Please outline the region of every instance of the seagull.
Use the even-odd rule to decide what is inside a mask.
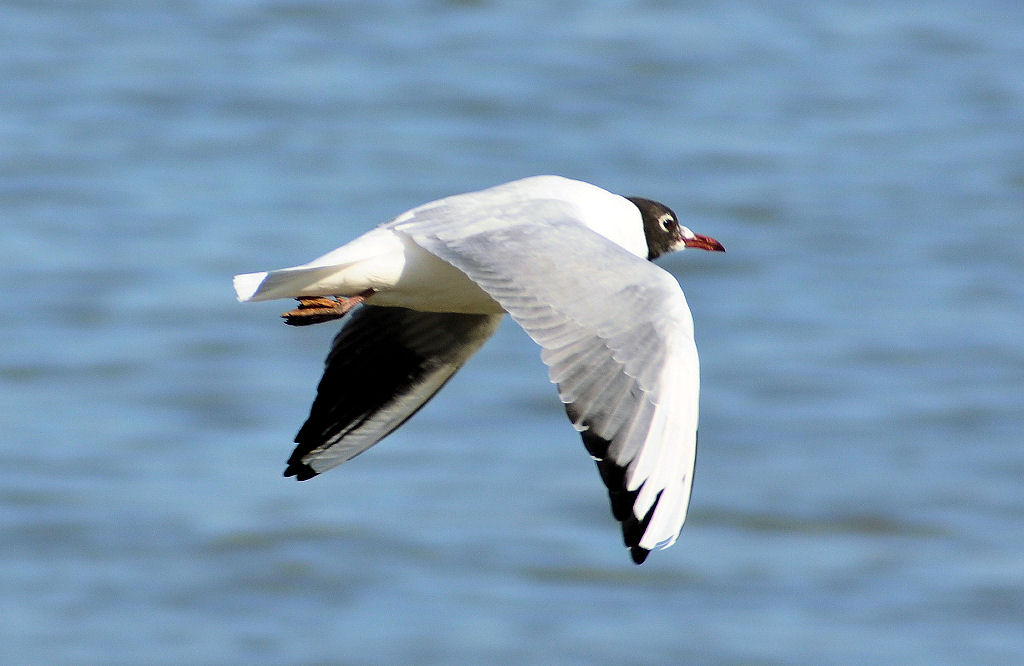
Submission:
[[[239,302],[294,298],[299,306],[281,316],[291,325],[318,324],[351,315],[333,341],[308,419],[299,431],[284,474],[304,481],[357,456],[399,427],[427,403],[494,332],[506,313],[537,343],[570,421],[597,467],[634,563],[642,564],[651,550],[673,545],[683,525],[690,497],[697,443],[699,367],[691,313],[677,280],[649,260],[683,248],[724,251],[722,243],[682,226],[671,208],[650,199],[619,196],[589,183],[546,174],[522,179],[478,191],[447,197],[414,208],[303,266],[234,276],[234,286]]]

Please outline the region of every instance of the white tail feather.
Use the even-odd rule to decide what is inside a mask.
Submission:
[[[335,250],[304,265],[266,272],[250,273],[234,276],[234,286],[239,302],[318,296],[347,296],[362,292],[368,288],[386,288],[399,279],[406,262],[406,241],[389,229],[378,228]]]
[[[330,279],[342,273],[344,268],[339,266],[308,266],[287,268],[273,271],[243,274],[235,276],[234,283],[237,299],[241,302],[332,295],[350,295],[346,285]],[[368,287],[356,285],[355,293]]]
[[[252,301],[258,291],[261,284],[268,274],[264,272],[235,275],[233,279],[233,285],[236,293],[237,301],[242,302]]]

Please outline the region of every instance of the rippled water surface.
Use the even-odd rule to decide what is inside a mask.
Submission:
[[[11,2],[0,5],[0,332],[0,401],[1,655],[7,663],[1008,663],[1024,655],[1024,279],[1024,8],[1017,2],[708,2],[99,2]],[[602,486],[557,401],[531,341],[510,322],[421,414],[366,456],[303,485],[280,476],[335,326],[288,330],[276,320],[282,303],[237,305],[229,283],[234,273],[302,263],[419,202],[536,173],[558,173],[667,202],[694,229],[723,241],[727,255],[675,255],[660,262],[682,282],[695,317],[703,368],[701,446],[690,518],[677,545],[635,568],[621,547]]]

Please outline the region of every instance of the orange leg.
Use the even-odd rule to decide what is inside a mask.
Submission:
[[[281,315],[286,324],[294,326],[303,326],[321,323],[341,318],[358,305],[374,294],[375,290],[369,289],[354,296],[348,297],[301,297],[297,299],[299,307]]]

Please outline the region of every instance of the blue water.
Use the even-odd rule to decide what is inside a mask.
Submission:
[[[1019,2],[347,2],[305,1],[127,2],[98,0],[0,4],[0,396],[0,616],[0,659],[5,663],[1008,663],[1024,656],[1024,10]],[[682,282],[694,313],[703,367],[701,448],[689,520],[677,545],[635,568],[622,548],[598,476],[562,412],[532,343],[510,322],[421,414],[367,455],[303,485],[279,476],[313,394],[334,325],[290,330],[276,319],[285,303],[237,305],[229,285],[232,274],[301,263],[424,200],[538,173],[558,173],[666,202],[694,229],[723,241],[727,255],[683,254],[662,261]]]

